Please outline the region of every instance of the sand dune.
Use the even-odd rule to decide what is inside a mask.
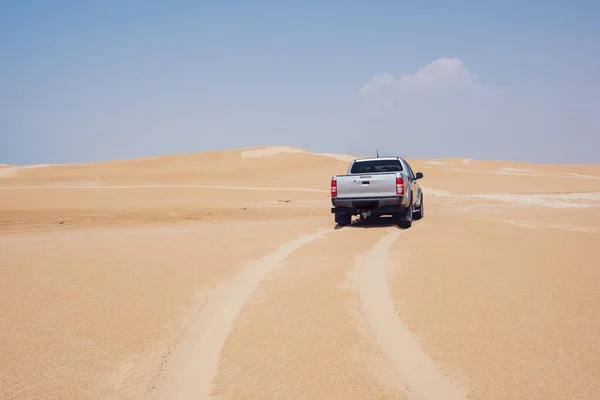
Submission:
[[[209,399],[317,399],[507,399],[600,399],[600,270],[600,165],[550,165],[455,158],[429,160],[409,159],[414,170],[424,173],[426,217],[404,231],[384,222],[336,229],[329,211],[329,178],[346,172],[351,156],[307,151],[296,147],[272,146],[72,165],[0,166],[0,397],[10,399]]]

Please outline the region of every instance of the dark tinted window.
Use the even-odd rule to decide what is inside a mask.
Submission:
[[[402,171],[402,166],[399,160],[374,160],[355,162],[352,167],[350,173],[353,174],[363,174],[383,172],[395,172]]]

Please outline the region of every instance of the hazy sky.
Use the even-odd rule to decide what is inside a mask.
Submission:
[[[0,164],[85,162],[260,145],[295,145],[318,151],[360,154],[400,155],[406,157],[460,157],[570,163],[600,162],[600,1],[377,1],[271,1],[18,1],[0,1]]]

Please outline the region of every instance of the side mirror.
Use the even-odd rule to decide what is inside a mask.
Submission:
[[[423,173],[419,172],[417,172],[415,176],[417,180],[423,178]]]

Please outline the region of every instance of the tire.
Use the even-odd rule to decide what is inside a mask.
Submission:
[[[340,226],[346,226],[351,224],[352,215],[347,213],[336,213],[335,216],[335,222]]]
[[[418,210],[414,212],[413,217],[415,220],[419,220],[423,218],[424,214],[424,201],[423,196],[421,193],[420,205]]]
[[[398,219],[398,226],[404,229],[408,229],[412,226],[413,216],[413,209],[412,205],[407,208],[407,211],[401,214],[398,214],[396,218]]]

